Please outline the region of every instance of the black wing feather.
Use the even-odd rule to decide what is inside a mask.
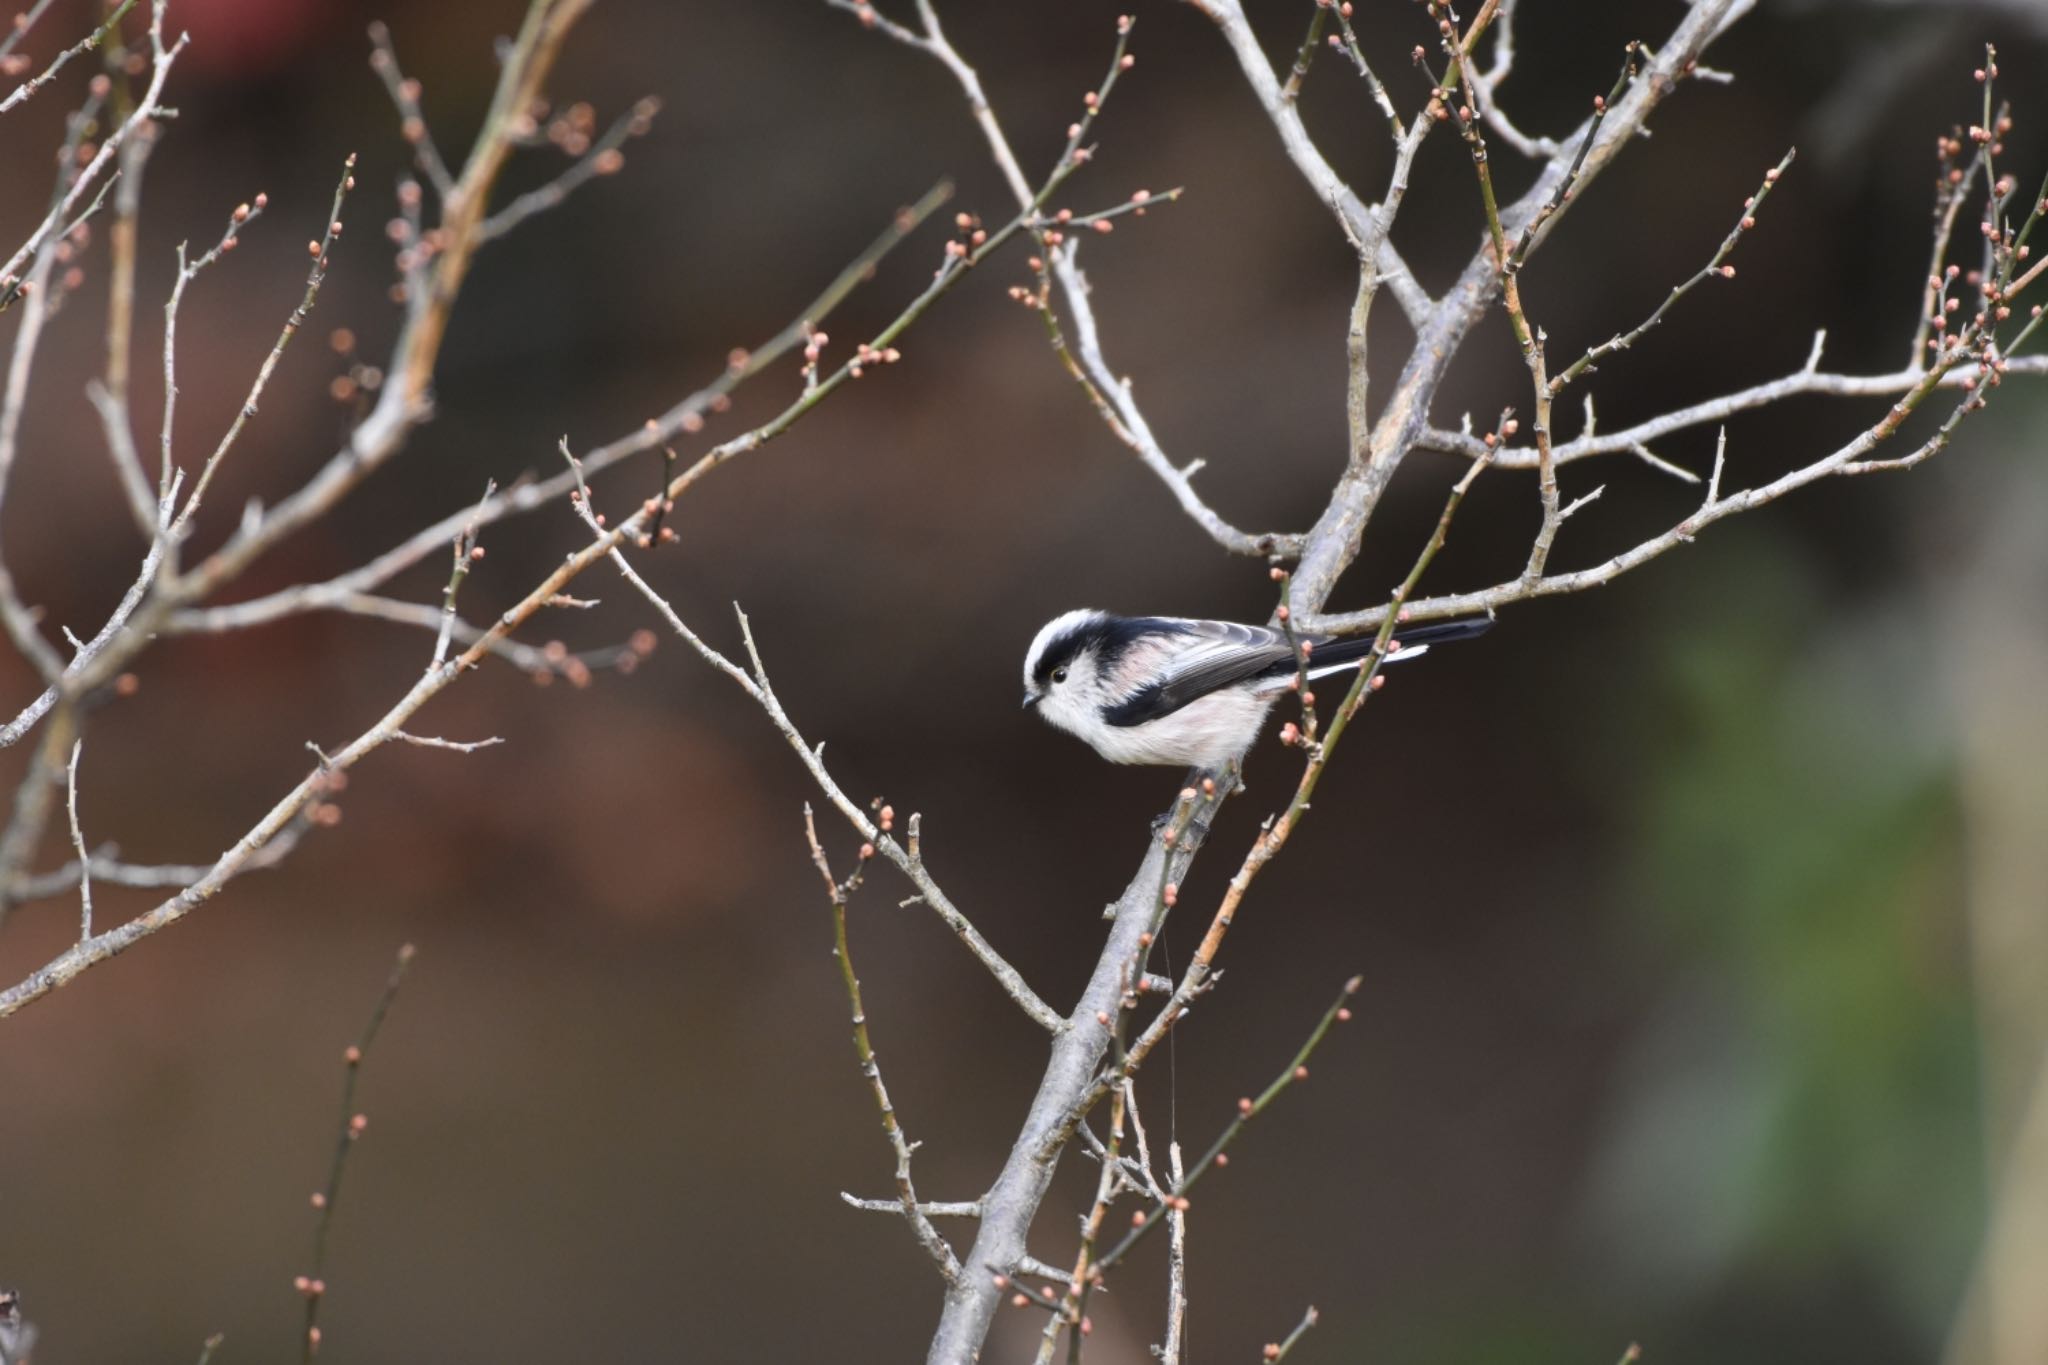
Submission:
[[[1208,648],[1192,652],[1186,664],[1141,688],[1103,714],[1112,726],[1131,727],[1164,717],[1215,691],[1253,679],[1286,677],[1297,669],[1294,652],[1283,633],[1264,627],[1171,618],[1148,618],[1143,625],[1155,629],[1165,625],[1212,642]],[[1451,642],[1480,635],[1493,625],[1489,616],[1418,625],[1399,631],[1393,638],[1403,648]],[[1316,637],[1312,664],[1322,667],[1361,660],[1372,651],[1374,635],[1342,638]]]
[[[1455,620],[1422,624],[1398,630],[1392,639],[1402,649],[1459,641],[1485,633],[1493,624],[1492,617],[1473,617]],[[1369,654],[1376,639],[1376,633],[1350,637],[1317,639],[1311,659],[1316,666],[1326,666],[1362,659]]]
[[[1102,714],[1111,726],[1129,727],[1167,716],[1211,692],[1257,677],[1282,674],[1293,668],[1293,653],[1284,636],[1271,629],[1220,622],[1172,620],[1182,634],[1199,636],[1211,642],[1209,648],[1191,652],[1187,663],[1143,687]]]

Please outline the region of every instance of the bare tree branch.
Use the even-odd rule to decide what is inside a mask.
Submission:
[[[67,808],[71,839],[78,858],[78,880],[81,904],[80,941],[91,938],[93,913],[91,887],[91,863],[87,852],[79,816],[77,803],[78,767],[82,751],[82,740],[74,740],[67,770]]]
[[[43,72],[21,85],[0,101],[0,115],[24,102],[55,77],[70,60],[99,45],[109,32],[113,31],[138,0],[122,0],[121,4],[88,36],[59,54]],[[24,16],[25,22],[16,26],[16,31],[8,37],[7,47],[11,48],[45,6],[39,4],[32,15]]]
[[[878,1108],[884,1130],[896,1158],[896,1179],[899,1195],[898,1210],[949,1284],[958,1277],[961,1269],[953,1249],[931,1223],[917,1197],[911,1174],[911,1160],[915,1145],[907,1139],[890,1100],[869,1035],[858,976],[851,961],[847,930],[847,905],[859,883],[874,845],[864,844],[857,868],[843,882],[835,878],[818,836],[809,803],[804,804],[805,831],[812,859],[826,886],[834,924],[835,952],[852,1015],[854,1045],[863,1077],[867,1080]]]
[[[312,261],[301,301],[285,321],[273,346],[267,352],[236,415],[205,462],[184,503],[173,520],[168,532],[175,576],[177,547],[202,502],[205,490],[249,420],[257,413],[259,401],[286,347],[310,316],[326,276],[333,244],[342,231],[341,210],[347,194],[354,185],[355,154],[347,156],[321,235],[308,245]],[[187,271],[181,263],[180,277],[167,310],[165,357],[166,393],[161,484],[167,488],[173,475],[172,424],[174,318],[180,295],[193,274],[235,244],[237,227],[260,210],[261,194],[256,207],[238,210],[221,244]]]
[[[1319,201],[1332,209],[1348,237],[1366,243],[1372,268],[1394,294],[1411,326],[1421,331],[1437,306],[1417,283],[1387,238],[1391,214],[1383,227],[1375,227],[1374,214],[1330,164],[1307,131],[1295,101],[1287,96],[1238,0],[1188,0],[1216,25],[1235,55],[1248,84],[1281,138],[1282,146]]]
[[[413,944],[401,945],[390,975],[358,1039],[344,1051],[344,1082],[341,1093],[340,1120],[335,1150],[324,1184],[312,1199],[316,1215],[308,1273],[298,1277],[294,1286],[306,1302],[301,1334],[301,1365],[312,1365],[322,1339],[319,1318],[327,1287],[325,1280],[328,1242],[349,1156],[367,1128],[367,1119],[356,1107],[355,1094],[362,1064],[372,1047],[416,953]],[[216,1338],[208,1343],[208,1354],[218,1342]]]
[[[35,0],[34,4],[26,11],[19,14],[0,39],[0,58],[9,57],[29,33],[55,0]]]
[[[443,547],[472,519],[479,528],[553,503],[578,488],[577,474],[566,471],[545,480],[522,480],[488,498],[480,507],[458,510],[407,538],[398,546],[357,569],[318,584],[300,585],[230,605],[183,608],[169,616],[165,627],[178,633],[211,632],[247,628],[308,611],[350,609],[347,605]],[[953,195],[952,183],[942,181],[913,205],[898,211],[888,228],[832,281],[795,319],[761,345],[747,351],[741,364],[729,364],[718,377],[639,429],[577,457],[588,479],[626,460],[703,429],[706,413],[722,410],[733,390],[796,347],[872,274],[875,266]],[[718,466],[719,460],[693,466],[694,478]],[[671,499],[689,484],[670,488]]]
[[[57,232],[59,225],[68,223],[74,209],[139,126],[162,115],[161,94],[171,67],[189,39],[183,34],[170,48],[164,48],[162,26],[167,0],[153,0],[149,33],[153,55],[149,83],[133,111],[110,132],[86,166],[80,172],[69,189],[0,269],[0,287],[11,286],[24,267]]]
[[[1820,356],[1820,334],[1806,364],[1790,375],[1664,413],[1614,432],[1588,433],[1553,447],[1553,461],[1559,465],[1597,456],[1621,453],[1645,457],[1670,471],[1685,474],[1647,454],[1648,443],[1690,428],[1718,423],[1741,413],[1761,409],[1795,396],[1884,397],[1910,392],[1928,378],[1928,371],[1922,367],[1871,376],[1821,372],[1814,368]],[[1417,441],[1418,448],[1449,452],[1472,458],[1485,452],[1481,437],[1431,427]],[[1957,391],[1981,382],[1985,374],[1978,365],[1966,362],[1942,373],[1937,387]],[[1493,457],[1494,467],[1514,469],[1536,468],[1538,452],[1527,446],[1498,448]],[[2004,361],[2008,374],[2048,375],[2048,356],[2016,356]]]
[[[1590,568],[1562,573],[1526,575],[1482,590],[1414,600],[1404,608],[1410,619],[1423,620],[1495,611],[1514,602],[1586,590],[1602,585],[1692,539],[1707,525],[1762,506],[1828,476],[1910,468],[1946,448],[1960,422],[1982,406],[1987,385],[1971,390],[1936,431],[1899,458],[1873,461],[1866,458],[1896,432],[1899,423],[1942,385],[1945,372],[1924,374],[1909,392],[1880,421],[1840,447],[1763,485],[1727,495],[1718,490],[1718,472],[1698,510],[1668,530]],[[1377,627],[1387,620],[1387,608],[1303,617],[1304,628],[1349,634]]]
[[[388,27],[381,21],[373,21],[368,28],[372,51],[369,63],[372,71],[381,79],[401,119],[401,136],[414,147],[417,166],[444,202],[456,192],[455,178],[434,141],[419,106],[420,82],[405,77],[399,67]]]
[[[155,581],[168,543],[160,531],[151,543],[136,577],[99,632],[77,650],[57,681],[42,692],[0,729],[0,749],[18,742],[57,703],[64,688],[75,687],[77,678],[121,636]],[[159,525],[166,522],[180,486],[176,481],[159,508]]]
[[[508,234],[524,221],[559,205],[574,191],[595,178],[616,173],[625,163],[621,149],[630,138],[646,134],[659,107],[658,99],[643,96],[629,113],[621,117],[562,173],[543,186],[520,195],[484,222],[479,230],[481,241],[487,242]]]
[[[1356,558],[1366,522],[1399,465],[1427,427],[1429,406],[1470,330],[1498,294],[1500,273],[1489,242],[1483,242],[1452,289],[1434,306],[1375,426],[1363,459],[1353,459],[1340,479],[1299,563],[1293,585],[1297,610],[1312,615],[1321,610],[1339,575]],[[1627,145],[1712,39],[1752,4],[1754,0],[1702,0],[1689,10],[1625,95],[1606,115],[1575,174],[1572,155],[1564,148],[1541,167],[1528,191],[1499,214],[1505,228],[1518,232],[1533,219],[1569,176],[1581,187],[1571,202],[1582,201],[1584,187]],[[1537,226],[1529,243],[1535,247],[1562,219],[1562,209]]]
[[[26,404],[33,364],[48,313],[48,283],[54,261],[48,254],[38,259],[25,284],[26,299],[7,372],[4,395],[0,397],[0,500],[4,500],[17,454],[20,423]],[[22,599],[4,556],[0,551],[0,621],[9,639],[46,682],[54,682],[64,671],[63,661],[42,634],[35,616]]]
[[[930,284],[851,358],[826,378],[812,384],[774,419],[714,448],[670,482],[663,499],[655,499],[567,559],[456,656],[434,664],[382,717],[334,754],[320,753],[321,764],[287,793],[196,881],[143,915],[74,946],[0,994],[0,1018],[10,1014],[147,937],[177,923],[239,875],[285,827],[322,794],[330,779],[399,736],[413,715],[538,611],[563,601],[566,584],[623,543],[638,543],[657,510],[715,465],[770,443],[860,373],[863,359],[877,357],[980,261],[1025,227],[1022,215],[970,246],[956,242]],[[205,593],[214,574],[232,574],[284,524],[282,508],[245,530],[214,558],[147,602],[133,623],[110,641],[107,649],[81,667],[70,688],[81,692],[97,686],[140,648],[176,602]],[[18,802],[16,823],[0,841],[0,873],[16,868],[33,841],[15,831],[22,826]],[[552,54],[559,40],[543,21],[550,0],[536,0],[526,35],[535,49]],[[1018,999],[1048,1028],[1059,1020],[1026,990]],[[62,769],[46,761],[51,746],[67,736],[63,727],[55,725],[45,737],[45,773]],[[340,486],[323,484],[321,475],[295,497],[312,500],[316,488],[339,494]],[[914,883],[923,875],[914,837],[906,860],[919,862]],[[554,22],[585,0],[572,0],[554,13]],[[481,140],[504,135],[488,121]],[[572,469],[579,484],[583,469],[572,459]],[[517,59],[508,62],[508,73],[521,66]]]
[[[1191,478],[1200,461],[1179,467],[1164,452],[1135,400],[1129,382],[1116,376],[1103,353],[1088,282],[1077,263],[1079,241],[1046,241],[1041,230],[1041,246],[1059,283],[1073,326],[1078,366],[1068,356],[1070,367],[1112,430],[1169,489],[1184,512],[1222,547],[1237,554],[1264,555],[1297,550],[1300,538],[1272,533],[1254,534],[1238,530],[1205,504],[1193,488]],[[931,0],[917,0],[924,31],[922,36],[887,20],[861,0],[827,0],[834,8],[849,9],[886,36],[928,53],[943,63],[960,85],[996,163],[1021,210],[1032,216],[1045,205],[1050,189],[1087,155],[1083,142],[1125,63],[1130,20],[1119,21],[1118,41],[1107,76],[1086,101],[1084,113],[1071,132],[1058,169],[1045,188],[1032,190],[975,72],[946,38]],[[1055,324],[1055,344],[1066,353]]]
[[[345,445],[305,485],[257,518],[246,520],[226,544],[181,579],[164,612],[207,598],[279,543],[320,518],[366,478],[403,449],[410,434],[431,413],[431,382],[449,316],[475,254],[490,192],[519,136],[517,118],[535,100],[569,30],[591,0],[531,0],[524,25],[503,63],[490,108],[453,193],[443,204],[436,239],[441,245],[408,298],[407,321],[385,370],[389,377],[376,404]]]
[[[632,566],[625,556],[614,551],[609,556],[622,575],[700,656],[739,685],[762,708],[832,803],[866,843],[884,855],[917,889],[922,899],[969,949],[1026,1015],[1056,1037],[1069,1027],[986,940],[928,873],[921,855],[921,817],[911,816],[908,845],[899,844],[878,819],[873,819],[837,785],[823,765],[822,746],[810,746],[787,715],[768,680],[744,614],[738,615],[752,666],[751,674],[702,640]],[[586,518],[596,522],[585,507]]]
[[[1270,1345],[1262,1354],[1262,1359],[1267,1362],[1278,1362],[1284,1360],[1305,1334],[1319,1322],[1319,1312],[1312,1306],[1305,1310],[1304,1316],[1288,1336],[1278,1343]]]
[[[61,895],[79,886],[82,874],[87,873],[102,884],[141,889],[178,889],[206,875],[207,867],[189,864],[135,864],[119,860],[111,846],[104,846],[91,854],[87,865],[74,860],[43,874],[19,878],[7,892],[7,899],[17,905]],[[312,823],[303,819],[284,829],[244,870],[253,871],[276,866],[286,858]]]

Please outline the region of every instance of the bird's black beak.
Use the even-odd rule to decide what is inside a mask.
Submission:
[[[1024,694],[1022,701],[1022,708],[1027,710],[1032,708],[1039,702],[1041,694],[1029,691]]]

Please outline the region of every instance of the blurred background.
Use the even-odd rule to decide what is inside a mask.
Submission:
[[[1146,1077],[1149,1125],[1198,1149],[1286,1060],[1347,975],[1365,975],[1356,1015],[1198,1193],[1189,1225],[1193,1360],[1247,1360],[1317,1305],[1300,1360],[1602,1362],[1635,1340],[1663,1362],[2048,1361],[2048,1329],[2017,1293],[1986,1297],[1986,1244],[2019,1286],[2048,1253],[2048,1121],[2035,1087],[2048,1026],[2047,385],[2011,383],[1947,454],[1911,473],[1824,485],[1734,521],[1600,592],[1511,609],[1491,636],[1395,675],[1238,922],[1220,985]],[[802,840],[806,778],[757,708],[672,638],[635,672],[547,688],[496,662],[431,706],[415,729],[507,743],[469,756],[392,746],[355,771],[339,823],[170,930],[0,1026],[0,1271],[44,1331],[40,1362],[177,1358],[219,1330],[226,1362],[295,1354],[315,1189],[333,1148],[341,1064],[402,941],[420,952],[358,1091],[369,1118],[334,1225],[323,1353],[348,1359],[921,1360],[941,1288],[903,1226],[838,1199],[889,1192],[891,1161],[851,1053],[827,910]],[[738,647],[728,604],[744,603],[785,704],[851,792],[920,812],[935,875],[1049,1001],[1065,1006],[1177,774],[1111,768],[1015,709],[1017,663],[1037,624],[1072,605],[1264,619],[1274,602],[1264,565],[1218,552],[1094,417],[1005,288],[1025,281],[1021,250],[992,261],[900,341],[904,357],[698,487],[644,572],[714,644]],[[903,205],[951,175],[958,208],[1001,221],[1007,199],[947,73],[823,6],[605,0],[574,33],[550,92],[610,117],[651,93],[666,107],[616,174],[484,253],[455,313],[430,426],[337,513],[252,572],[241,595],[343,571],[500,483],[637,427],[780,329]],[[1935,136],[1980,118],[1982,42],[1995,39],[2018,123],[2004,163],[2031,186],[2048,163],[2048,16],[2039,4],[1765,2],[1710,54],[1734,83],[1685,88],[1549,242],[1523,288],[1561,355],[1628,326],[1710,255],[1768,165],[1801,154],[1720,282],[1591,380],[1606,427],[1796,369],[1822,326],[1832,369],[1888,371],[1904,363],[1926,261]],[[267,190],[271,208],[181,315],[179,449],[209,450],[292,305],[342,157],[362,157],[336,269],[202,517],[202,549],[329,456],[357,412],[331,396],[337,327],[374,363],[397,330],[384,222],[407,158],[363,33],[382,17],[451,160],[477,128],[518,3],[173,0],[171,26],[192,32],[143,197],[137,421],[156,425],[158,317],[179,240],[212,243],[233,204]],[[1092,163],[1061,198],[1083,210],[1182,184],[1188,196],[1085,247],[1109,354],[1213,506],[1252,531],[1305,528],[1341,466],[1350,249],[1288,164],[1215,31],[1191,7],[1147,0]],[[401,626],[316,615],[240,636],[166,639],[143,657],[138,694],[95,714],[80,776],[86,834],[140,861],[209,861],[305,772],[307,743],[345,743],[414,681],[432,640]],[[1043,1040],[885,871],[854,901],[851,935],[877,1045],[929,1198],[970,1199],[991,1179],[1040,1074]],[[104,242],[51,328],[5,510],[10,569],[52,621],[97,628],[138,555],[83,389],[103,361]],[[1112,48],[1112,6],[952,5],[947,20],[1035,176],[1048,165]],[[1668,34],[1678,3],[1528,1],[1505,103],[1528,131],[1561,134],[1612,80],[1622,42]],[[1566,496],[1607,488],[1564,532],[1553,566],[1587,566],[1685,516],[1699,491],[1629,460],[1565,470]],[[1447,136],[1425,149],[1396,241],[1432,289],[1454,276],[1480,229],[1466,152]],[[1482,478],[1427,587],[1475,588],[1518,570],[1538,515],[1532,478]],[[1811,399],[1730,424],[1728,487],[1759,482],[1839,444],[1883,407]],[[1419,454],[1405,466],[1334,606],[1373,602],[1411,561],[1457,468]],[[585,537],[561,505],[491,528],[464,600],[473,620],[503,609]],[[1261,750],[1167,933],[1176,963],[1296,761]],[[7,241],[34,223],[82,61],[4,128]],[[1368,198],[1387,157],[1365,90],[1327,56],[1307,84],[1306,117]],[[1152,1246],[1095,1303],[1091,1360],[1140,1361],[1160,1334],[1163,1248]],[[1442,425],[1527,402],[1507,328],[1489,320],[1436,406]],[[827,324],[837,352],[881,326],[931,275],[946,231],[934,224]],[[655,622],[604,567],[578,585],[605,606],[525,637],[599,648]],[[1360,0],[1357,19],[1404,109],[1418,103],[1415,6]],[[61,950],[77,919],[69,897],[21,909],[0,936],[6,982]],[[685,455],[773,414],[798,390],[793,361],[750,383]],[[1036,1229],[1037,1254],[1064,1263],[1093,1168],[1069,1159]],[[1268,0],[1254,15],[1276,57],[1298,43],[1311,7]],[[39,65],[95,18],[61,0],[29,42]],[[651,459],[602,483],[599,503],[627,509],[655,483]],[[1387,302],[1374,316],[1382,393],[1407,342]],[[1006,1310],[990,1359],[1016,1359],[1039,1321]],[[1704,472],[1714,434],[1699,429],[1657,453]],[[434,601],[446,572],[436,556],[392,591]],[[0,669],[9,714],[36,688],[13,658]],[[102,923],[153,901],[102,887]],[[513,176],[536,184],[560,164],[543,151]],[[10,791],[30,745],[0,753]]]

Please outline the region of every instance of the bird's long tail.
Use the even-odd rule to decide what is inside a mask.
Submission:
[[[1396,663],[1419,657],[1433,645],[1473,638],[1487,631],[1493,624],[1492,617],[1474,617],[1457,620],[1428,623],[1399,630],[1392,638],[1393,650],[1386,656],[1386,663]],[[1318,643],[1311,654],[1309,674],[1311,678],[1325,676],[1355,666],[1371,652],[1375,635],[1331,639]]]

